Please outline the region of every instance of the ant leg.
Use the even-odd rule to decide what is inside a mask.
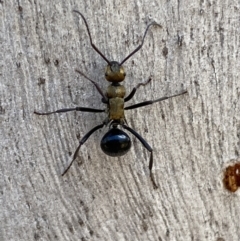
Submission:
[[[135,96],[136,91],[140,86],[144,86],[148,84],[152,79],[150,76],[149,78],[146,82],[142,83],[140,83],[135,87],[133,89],[130,94],[126,97],[124,98],[124,102],[126,102],[133,98],[134,94]]]
[[[104,103],[108,103],[108,99],[102,91],[99,85],[94,81],[89,78],[83,73],[79,70],[77,69],[74,70],[84,77],[94,84],[94,85],[98,91],[101,96],[102,96],[102,102]]]
[[[73,156],[73,158],[69,165],[68,166],[62,174],[63,177],[67,172],[73,163],[73,162],[76,158],[79,150],[80,148],[88,139],[94,132],[101,128],[106,124],[104,123],[102,124],[97,126],[92,129],[81,139],[77,148]]]
[[[96,109],[84,107],[78,107],[74,108],[68,108],[60,109],[55,111],[49,112],[45,112],[45,113],[34,111],[34,114],[41,115],[48,115],[56,113],[62,113],[71,111],[75,111],[90,112],[98,113],[101,112],[105,112],[105,110]]]
[[[143,145],[150,153],[149,167],[150,175],[150,176],[154,189],[156,189],[159,187],[157,186],[152,173],[153,159],[153,150],[151,146],[134,130],[131,128],[123,124],[122,126],[125,130],[126,129],[134,135],[134,136],[138,138],[138,139]]]
[[[185,91],[183,92],[172,96],[166,97],[168,96],[160,98],[155,100],[151,100],[142,102],[139,103],[134,105],[128,106],[124,108],[125,110],[138,108],[143,106],[150,105],[154,103],[158,102],[174,97],[182,95],[187,93],[187,91]]]

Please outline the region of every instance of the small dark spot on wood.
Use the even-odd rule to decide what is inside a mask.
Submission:
[[[54,62],[54,65],[57,66],[59,65],[59,60],[57,58]]]
[[[40,224],[38,219],[37,218],[35,219],[36,225],[36,229],[40,230],[41,231],[42,230],[42,226]],[[39,234],[37,233],[36,233],[37,235]]]
[[[90,230],[89,233],[92,237],[94,233],[94,231],[92,230]]]
[[[79,217],[78,222],[80,226],[84,226],[84,223],[82,219],[80,218]]]
[[[213,192],[212,188],[208,187],[210,188],[207,189],[209,193],[212,193]]]
[[[47,215],[45,213],[43,216],[42,214],[42,218],[46,223],[47,221]]]
[[[199,14],[202,15],[204,14],[204,10],[202,9],[200,9]]]
[[[20,62],[17,62],[16,64],[17,68],[20,68],[21,66]]]
[[[20,12],[24,11],[23,10],[22,6],[18,6],[19,13]]]
[[[68,225],[67,225],[70,232],[73,233],[74,233],[74,231],[73,227],[69,222]]]
[[[34,236],[34,240],[39,240],[40,239],[40,235],[37,233],[35,233]]]
[[[88,213],[89,211],[89,207],[86,207],[85,205],[84,209],[85,213]]]
[[[165,114],[163,112],[162,115],[161,115],[163,120],[165,120]]]
[[[165,46],[162,51],[163,56],[166,58],[168,54],[168,48]]]
[[[46,79],[41,77],[39,78],[38,79],[38,84],[39,86],[45,84]]]
[[[44,55],[44,60],[46,64],[49,64],[50,62],[50,58],[46,58]]]
[[[4,114],[5,113],[5,109],[1,106],[0,107],[0,114]]]
[[[26,206],[27,205],[29,209],[31,209],[31,205],[30,204],[27,200],[26,202]]]
[[[219,238],[218,237],[216,241],[225,241],[225,239],[220,237]]]
[[[45,178],[43,174],[40,174],[44,183],[46,182]]]
[[[146,232],[148,230],[148,226],[146,222],[143,222],[142,226],[144,231]]]
[[[178,32],[178,40],[177,40],[179,48],[180,47],[182,47],[184,36],[179,34]]]
[[[81,157],[80,161],[77,161],[78,166],[81,166],[84,162],[84,161]]]
[[[191,28],[190,31],[190,36],[191,40],[194,40],[193,35],[193,28]]]
[[[194,84],[197,86],[199,86],[199,82],[196,80],[195,79]]]
[[[203,56],[205,49],[206,51],[206,46],[203,46],[201,49],[201,53]]]

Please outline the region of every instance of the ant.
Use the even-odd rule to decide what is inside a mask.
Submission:
[[[152,25],[161,26],[155,22],[150,23],[147,27],[144,33],[141,44],[132,52],[120,62],[114,61],[109,61],[95,45],[92,41],[92,39],[88,24],[83,14],[76,10],[72,10],[81,16],[85,24],[92,48],[108,63],[105,72],[105,77],[107,81],[111,83],[108,87],[105,95],[97,83],[89,78],[78,69],[74,70],[91,82],[96,88],[98,92],[102,97],[102,103],[106,104],[107,108],[105,109],[97,109],[85,107],[68,108],[60,109],[55,111],[42,113],[40,112],[34,111],[35,114],[40,115],[47,115],[72,111],[91,112],[96,113],[105,112],[107,113],[107,117],[102,124],[96,126],[82,137],[70,163],[61,176],[65,175],[73,163],[77,156],[80,148],[88,139],[93,133],[105,126],[109,125],[109,130],[103,137],[100,144],[102,151],[106,154],[113,157],[125,155],[131,147],[131,140],[128,134],[118,128],[118,125],[135,136],[150,153],[149,168],[151,180],[155,189],[157,186],[154,180],[152,172],[153,162],[153,148],[147,143],[143,137],[134,130],[128,126],[125,118],[124,111],[145,106],[187,93],[187,91],[171,96],[167,96],[154,100],[150,100],[124,107],[125,102],[127,102],[132,99],[139,87],[147,84],[151,81],[151,77],[145,83],[140,83],[135,87],[132,90],[129,95],[125,97],[126,91],[124,86],[120,84],[125,78],[126,74],[122,65],[133,55],[142,48],[146,34]]]

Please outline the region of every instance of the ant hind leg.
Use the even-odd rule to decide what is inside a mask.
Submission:
[[[106,124],[104,123],[102,124],[101,124],[97,126],[96,126],[92,129],[81,139],[77,148],[73,156],[73,158],[69,165],[68,166],[62,174],[62,176],[64,176],[70,168],[77,156],[78,152],[80,148],[88,139],[91,135],[99,129],[103,127]]]
[[[136,137],[138,138],[138,139],[143,145],[150,153],[149,168],[150,174],[150,178],[152,182],[154,189],[157,189],[158,187],[155,181],[152,173],[153,159],[153,150],[152,148],[136,131],[129,127],[123,124],[122,127],[130,132]]]

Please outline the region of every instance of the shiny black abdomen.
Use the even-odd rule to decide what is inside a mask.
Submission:
[[[110,156],[121,156],[127,153],[129,150],[131,146],[131,140],[129,136],[123,131],[117,128],[112,128],[104,135],[101,141],[101,148],[104,153]]]

